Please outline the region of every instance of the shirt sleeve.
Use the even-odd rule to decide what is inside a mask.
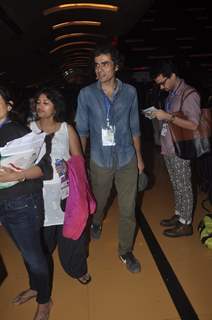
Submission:
[[[186,97],[184,101],[182,106],[182,110],[184,114],[188,119],[196,124],[198,124],[199,123],[201,111],[200,106],[200,98],[199,94],[195,91],[194,91]]]
[[[86,91],[82,89],[79,94],[77,102],[77,109],[75,118],[77,133],[78,131],[79,136],[89,136],[89,127],[88,114],[88,110],[86,102],[85,92]]]
[[[138,99],[136,89],[134,89],[133,99],[132,106],[130,114],[130,124],[131,132],[133,136],[139,136],[140,134],[140,123],[138,107]]]

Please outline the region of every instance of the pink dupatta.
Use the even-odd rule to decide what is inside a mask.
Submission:
[[[89,184],[85,167],[85,161],[83,157],[79,155],[70,157],[67,163],[68,167],[69,187],[69,195],[66,202],[64,222],[63,231],[63,236],[70,239],[76,240],[80,237],[83,231],[86,226],[89,215],[94,213],[96,209],[96,202],[93,195]]]

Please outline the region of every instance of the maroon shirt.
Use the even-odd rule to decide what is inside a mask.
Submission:
[[[191,92],[186,98],[186,93],[192,90],[193,88],[186,84],[184,80],[178,78],[177,82],[176,87],[173,91],[170,91],[168,96],[166,100],[166,111],[170,113],[179,111],[181,107],[181,109],[187,118],[189,120],[197,124],[199,123],[201,110],[200,107],[200,97],[197,91]],[[170,130],[167,127],[167,131],[165,136],[161,136],[161,153],[164,155],[170,155],[175,154],[175,150],[173,144]],[[182,97],[184,94],[185,91],[185,99],[182,104]],[[162,121],[162,125],[163,123],[166,121]]]

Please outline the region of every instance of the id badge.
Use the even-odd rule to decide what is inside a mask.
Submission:
[[[61,198],[62,200],[67,198],[69,195],[69,181],[67,180],[63,180],[65,181],[61,182]]]
[[[161,136],[166,136],[168,129],[168,124],[167,123],[163,123],[161,131]]]
[[[60,179],[61,183],[61,198],[62,200],[67,198],[69,194],[69,181],[67,175],[67,167],[65,161],[62,159],[56,159],[55,162],[55,167]]]
[[[105,146],[115,146],[115,127],[111,126],[109,126],[105,129],[102,128],[102,145]]]

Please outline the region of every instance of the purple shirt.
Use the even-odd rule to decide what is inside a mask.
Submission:
[[[168,96],[166,100],[166,111],[171,113],[176,112],[180,110],[180,108],[187,118],[189,120],[197,124],[199,123],[200,115],[201,111],[200,106],[200,97],[197,91],[190,93],[187,97],[185,92],[185,101],[184,99],[181,107],[182,97],[185,91],[189,93],[193,88],[186,84],[184,80],[178,78],[176,88],[172,91],[170,91]],[[161,153],[164,155],[168,155],[175,154],[175,150],[173,144],[170,130],[167,127],[167,132],[165,136],[161,136]],[[161,122],[164,123],[164,121]]]

